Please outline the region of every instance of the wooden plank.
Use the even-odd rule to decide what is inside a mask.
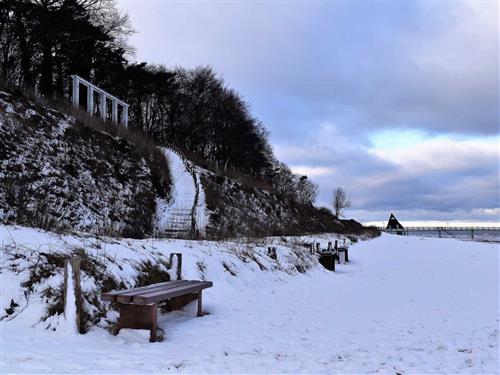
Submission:
[[[166,283],[160,283],[148,285],[147,287],[142,287],[124,290],[123,293],[117,295],[122,296],[134,295],[144,293],[148,293],[152,292],[156,290],[165,288],[168,289],[173,287],[178,286],[195,283],[197,281],[185,280],[173,280]]]
[[[182,291],[182,294],[197,293],[199,290],[210,287],[213,285],[210,281],[195,281],[191,283],[186,285],[176,286],[172,288],[164,290],[162,289],[148,293],[142,293],[134,297],[134,304],[137,297],[137,301],[142,300],[142,298],[147,298],[160,296],[165,295],[167,299],[172,298],[169,296],[173,295],[178,296],[177,292]],[[156,301],[152,301],[148,303],[152,303]]]
[[[158,302],[166,300],[172,298],[191,293],[198,293],[202,290],[213,286],[213,283],[210,281],[200,281],[193,284],[173,288],[166,291],[159,291],[151,293],[141,295],[133,297],[132,303],[137,304],[146,304]]]
[[[136,291],[142,291],[161,286],[171,285],[173,283],[178,283],[185,280],[177,280],[175,281],[171,281],[154,284],[147,286],[121,290],[119,291],[112,291],[104,293],[102,293],[101,298],[106,301],[116,301],[116,297],[123,294]]]
[[[148,289],[144,290],[130,290],[129,292],[121,294],[116,296],[116,301],[124,303],[128,303],[132,302],[132,297],[141,295],[148,294],[159,291],[167,291],[174,288],[182,286],[189,285],[196,283],[196,281],[178,280],[181,282],[172,282],[168,285],[163,285]],[[155,285],[157,284],[152,284]]]
[[[140,287],[136,288],[126,289],[118,291],[115,290],[104,293],[102,293],[101,297],[104,298],[116,297],[117,296],[126,293],[130,291],[137,290],[145,290],[151,287],[151,285],[149,286]],[[165,283],[151,284],[154,285],[166,285],[170,282],[163,282]]]
[[[163,292],[152,293],[152,294],[145,296],[135,296],[131,303],[136,304],[146,304],[159,302],[168,300],[177,297],[182,296],[188,294],[198,293],[206,287],[199,286],[192,286],[177,288],[173,289],[167,293]]]

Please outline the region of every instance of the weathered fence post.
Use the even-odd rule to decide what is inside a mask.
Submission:
[[[78,255],[73,255],[71,259],[71,263],[73,272],[73,276],[75,292],[76,305],[77,307],[76,312],[76,316],[78,332],[82,333],[81,321],[82,301],[81,288],[80,279],[80,275],[81,259]]]
[[[83,307],[82,300],[81,288],[80,279],[80,270],[81,260],[79,256],[74,255],[70,258],[65,258],[64,277],[64,311],[66,311],[67,304],[68,288],[68,277],[71,277],[73,280],[73,285],[75,298],[76,308],[76,321],[78,332],[82,334],[81,319],[81,312]],[[71,264],[72,274],[69,274],[68,269],[68,264]]]
[[[68,280],[68,265],[69,259],[67,258],[65,258],[64,273],[64,280],[63,284],[64,292],[64,298],[63,311],[66,312],[67,298]]]
[[[100,117],[105,121],[106,121],[107,113],[106,105],[107,105],[106,97],[101,91],[100,96]]]
[[[75,107],[79,107],[79,84],[78,77],[75,75],[72,76],[73,81],[72,90],[73,90],[72,94],[73,106]]]
[[[170,265],[173,265],[173,257],[175,256],[177,257],[176,268],[176,274],[177,280],[181,280],[182,278],[182,253],[171,253],[170,256]]]
[[[320,244],[321,243],[317,243],[316,245],[316,249],[318,253],[321,253]]]

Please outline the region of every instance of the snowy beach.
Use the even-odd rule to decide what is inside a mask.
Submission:
[[[195,304],[188,305],[183,311],[160,315],[159,324],[165,335],[164,342],[148,343],[148,331],[122,330],[117,337],[97,326],[85,335],[59,330],[55,332],[45,329],[46,324],[39,322],[40,301],[33,297],[31,305],[14,319],[1,321],[2,335],[2,373],[266,373],[274,372],[311,373],[498,373],[499,369],[499,245],[454,240],[383,235],[373,240],[358,242],[351,247],[349,264],[339,266],[334,274],[317,264],[305,273],[292,275],[281,270],[261,270],[257,265],[243,262],[229,255],[224,246],[185,240],[183,252],[186,266],[183,272],[186,279],[200,279],[196,265],[201,259],[206,266],[205,278],[214,282],[214,287],[206,291],[204,300],[206,316],[195,318]],[[3,307],[14,292],[12,288],[20,279],[6,267],[8,262],[2,256],[2,291]],[[10,230],[10,238],[21,237],[38,245],[43,241],[58,242],[46,234],[32,230]],[[182,241],[157,241],[156,251],[169,252],[181,246]],[[220,265],[224,260],[232,264],[234,276]],[[324,246],[329,236],[323,235],[319,239]]]

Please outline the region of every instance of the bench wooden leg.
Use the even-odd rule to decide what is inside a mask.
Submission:
[[[202,306],[202,291],[198,292],[197,312],[197,316],[199,317],[203,315]]]
[[[151,312],[151,321],[150,338],[150,342],[155,342],[157,337],[157,319],[158,305],[159,304],[155,303],[152,305]]]
[[[121,303],[119,305],[120,314],[118,328],[118,332],[121,328],[144,329],[150,329],[150,342],[156,342],[157,324],[157,317],[158,305],[157,303],[146,305],[140,305]]]

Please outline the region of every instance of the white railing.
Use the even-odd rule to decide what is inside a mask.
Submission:
[[[79,107],[80,103],[80,85],[83,85],[87,87],[87,112],[90,114],[94,114],[94,93],[98,92],[100,101],[99,106],[100,117],[104,120],[106,120],[107,112],[107,99],[111,100],[112,105],[111,108],[111,120],[115,123],[120,123],[125,126],[128,126],[128,109],[129,105],[121,100],[77,75],[72,75],[73,82],[72,93],[73,106]],[[121,121],[119,121],[118,114],[118,106],[122,106],[122,116]]]

